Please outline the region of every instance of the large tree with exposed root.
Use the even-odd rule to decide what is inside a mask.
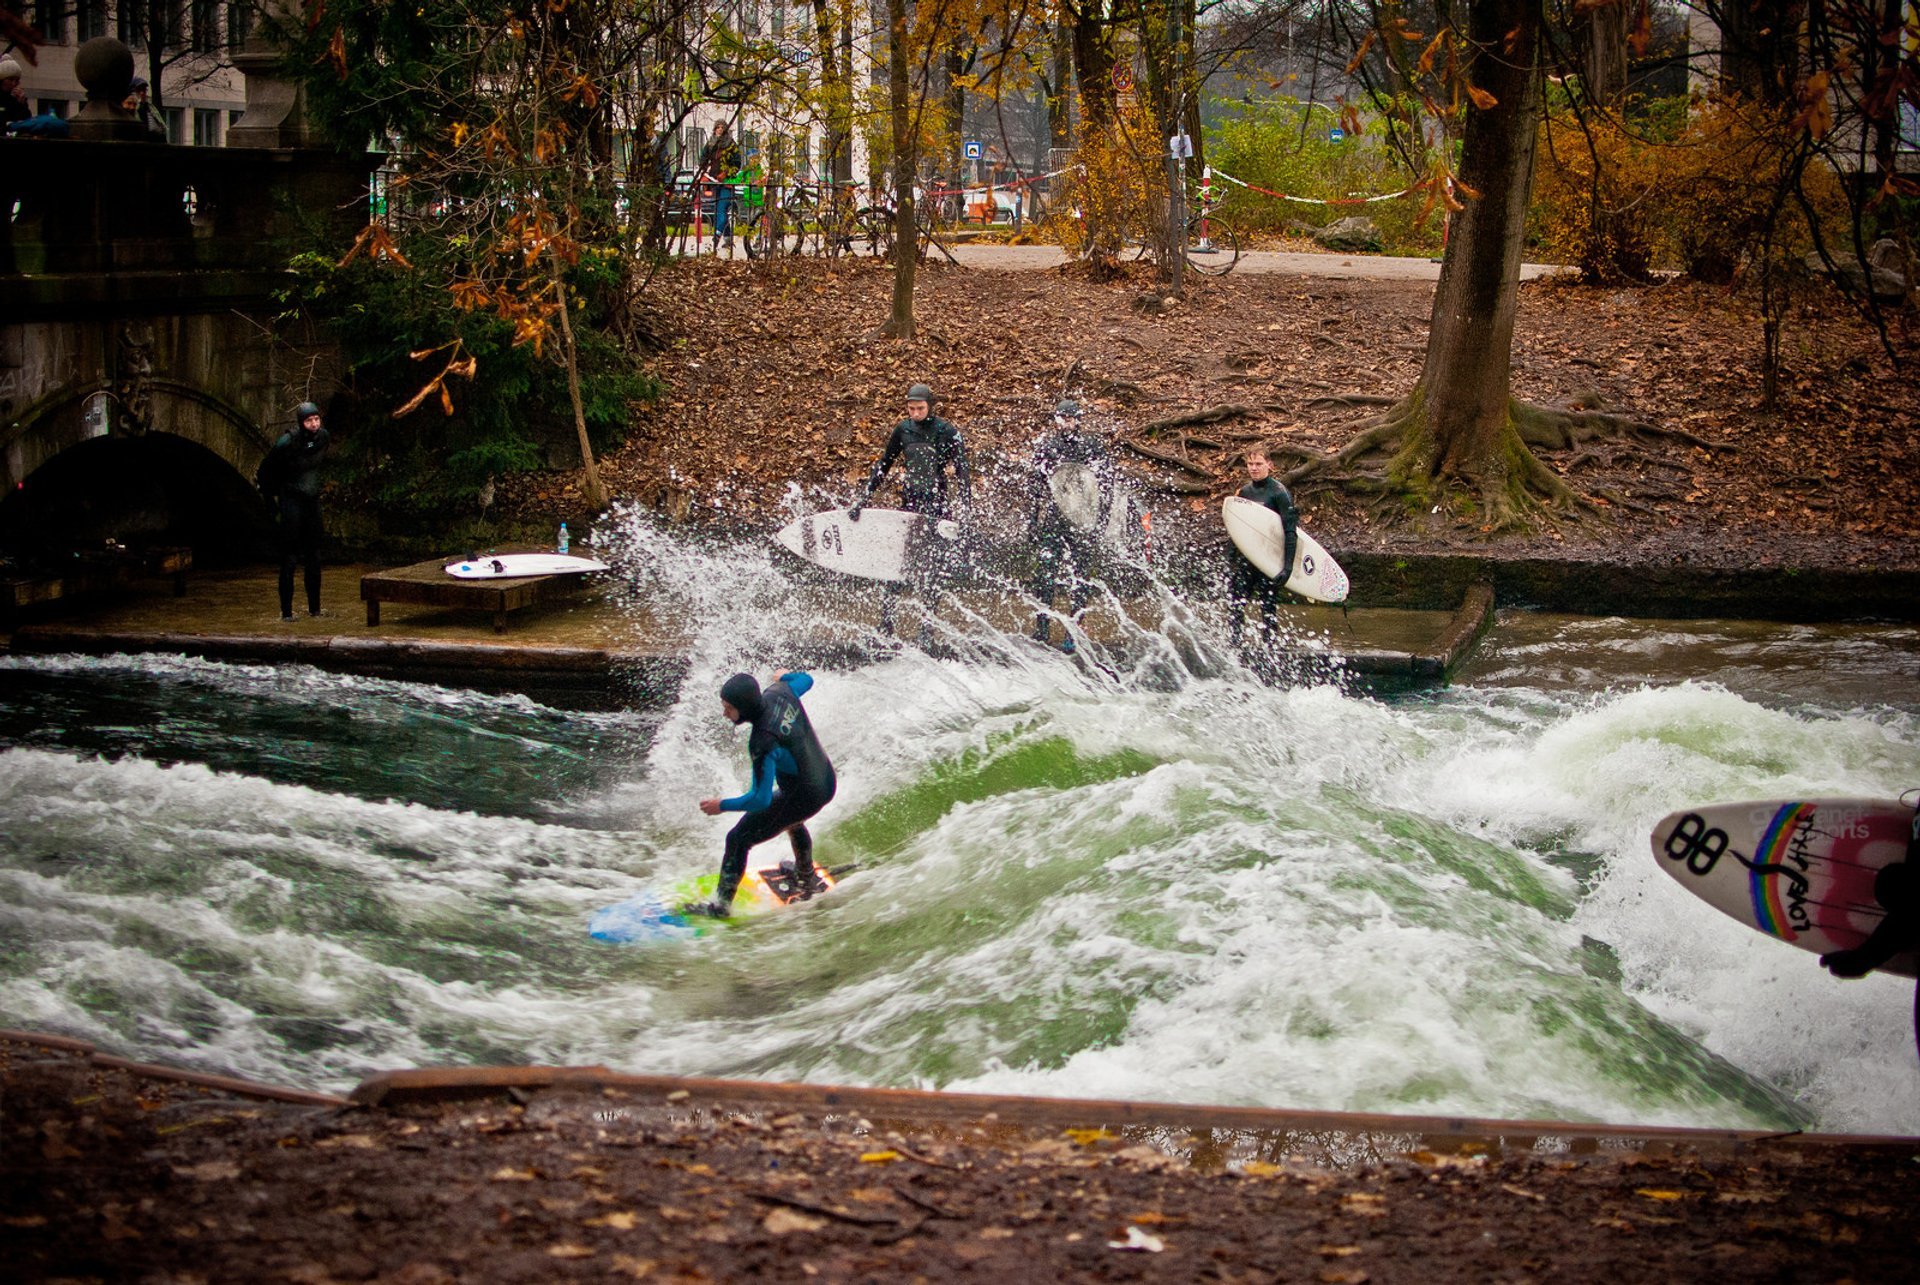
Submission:
[[[1311,457],[1287,474],[1290,481],[1337,473],[1352,487],[1376,492],[1395,504],[1443,505],[1488,529],[1510,528],[1543,507],[1566,509],[1584,502],[1533,452],[1533,447],[1566,447],[1588,436],[1622,432],[1661,435],[1661,429],[1600,408],[1564,412],[1520,403],[1510,393],[1510,362],[1523,242],[1541,112],[1542,48],[1547,24],[1542,0],[1472,0],[1464,30],[1443,29],[1430,39],[1397,16],[1385,15],[1376,30],[1380,43],[1409,49],[1421,71],[1438,73],[1465,115],[1458,175],[1435,177],[1435,199],[1444,199],[1453,216],[1434,304],[1422,373],[1410,392],[1359,428],[1354,438],[1335,455]]]

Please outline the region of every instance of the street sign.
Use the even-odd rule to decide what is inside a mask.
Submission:
[[[1180,159],[1190,159],[1193,155],[1193,149],[1191,135],[1178,134],[1169,137],[1169,157]]]
[[[1329,128],[1328,135],[1329,141],[1336,143],[1344,141],[1345,136],[1344,129],[1338,126]]]
[[[964,158],[970,160],[978,160],[982,158],[983,152],[982,144],[978,141],[969,140],[964,143],[963,148]]]

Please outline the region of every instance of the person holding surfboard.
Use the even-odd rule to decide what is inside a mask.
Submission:
[[[1229,623],[1231,646],[1241,648],[1246,607],[1251,599],[1259,598],[1263,630],[1263,647],[1270,653],[1276,641],[1278,595],[1286,576],[1270,577],[1261,572],[1246,556],[1230,544]],[[1282,569],[1292,567],[1297,545],[1297,511],[1289,490],[1273,475],[1269,456],[1264,445],[1254,445],[1244,455],[1248,482],[1238,492],[1239,497],[1264,505],[1280,517],[1284,533]]]
[[[745,871],[749,849],[785,832],[793,851],[793,884],[802,900],[825,887],[813,865],[811,836],[804,823],[834,798],[836,774],[813,730],[800,698],[814,685],[809,673],[787,672],[763,689],[752,675],[737,672],[721,686],[722,713],[731,724],[750,724],[751,785],[747,793],[727,799],[701,799],[699,809],[710,817],[729,810],[745,813],[727,835],[714,900],[681,907],[681,914],[726,918]]]
[[[1105,527],[1110,506],[1116,501],[1112,460],[1100,438],[1081,430],[1082,408],[1078,402],[1067,398],[1054,407],[1051,427],[1035,445],[1029,489],[1028,529],[1035,560],[1031,590],[1041,605],[1032,636],[1043,644],[1050,644],[1050,609],[1062,588],[1066,591],[1072,616],[1076,621],[1086,608],[1092,592],[1091,574],[1097,555],[1097,533]],[[1070,631],[1060,648],[1071,655],[1076,645]]]
[[[964,523],[971,510],[971,478],[967,453],[959,428],[931,412],[936,397],[929,385],[915,382],[906,393],[907,416],[894,426],[883,453],[871,470],[858,499],[848,508],[848,520],[855,522],[896,461],[903,460],[902,508],[927,518],[924,531],[908,545],[908,581],[924,605],[919,637],[923,646],[931,637],[931,623],[948,569],[944,555],[948,544],[932,538],[931,525],[949,516],[948,476],[950,472],[958,499],[952,514]],[[897,583],[889,582],[883,594],[880,632],[893,636],[898,596],[903,592]]]

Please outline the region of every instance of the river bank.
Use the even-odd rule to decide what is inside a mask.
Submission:
[[[376,1077],[346,1101],[227,1082],[200,1083],[17,1032],[0,1034],[1,1141],[11,1160],[0,1177],[0,1221],[12,1280],[497,1282],[614,1279],[896,1281],[1103,1279],[1416,1283],[1435,1280],[1674,1281],[1733,1273],[1747,1279],[1901,1279],[1909,1269],[1920,1190],[1920,1145],[1913,1140],[1797,1137],[990,1099],[527,1069]]]

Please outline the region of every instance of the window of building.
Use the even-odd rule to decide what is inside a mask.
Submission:
[[[207,109],[195,108],[193,114],[193,144],[197,146],[216,147],[221,145],[221,112],[217,109]]]
[[[141,50],[146,48],[149,25],[149,0],[121,0],[116,9],[116,33],[118,38],[132,49]]]
[[[69,6],[62,0],[35,0],[34,11],[35,25],[49,44],[64,44],[67,39]]]
[[[105,0],[79,0],[77,11],[78,23],[77,39],[81,42],[108,35],[107,10]]]
[[[220,11],[221,7],[219,0],[192,0],[192,47],[196,52],[213,53],[221,49]]]
[[[168,141],[177,144],[184,140],[186,125],[186,115],[184,107],[168,107],[163,110],[165,134]]]
[[[245,114],[244,110],[229,110],[227,113],[227,121],[226,127],[229,132],[236,126],[237,126]]]
[[[226,32],[227,46],[230,50],[238,50],[243,47],[252,28],[253,14],[253,7],[244,0],[226,4]]]

